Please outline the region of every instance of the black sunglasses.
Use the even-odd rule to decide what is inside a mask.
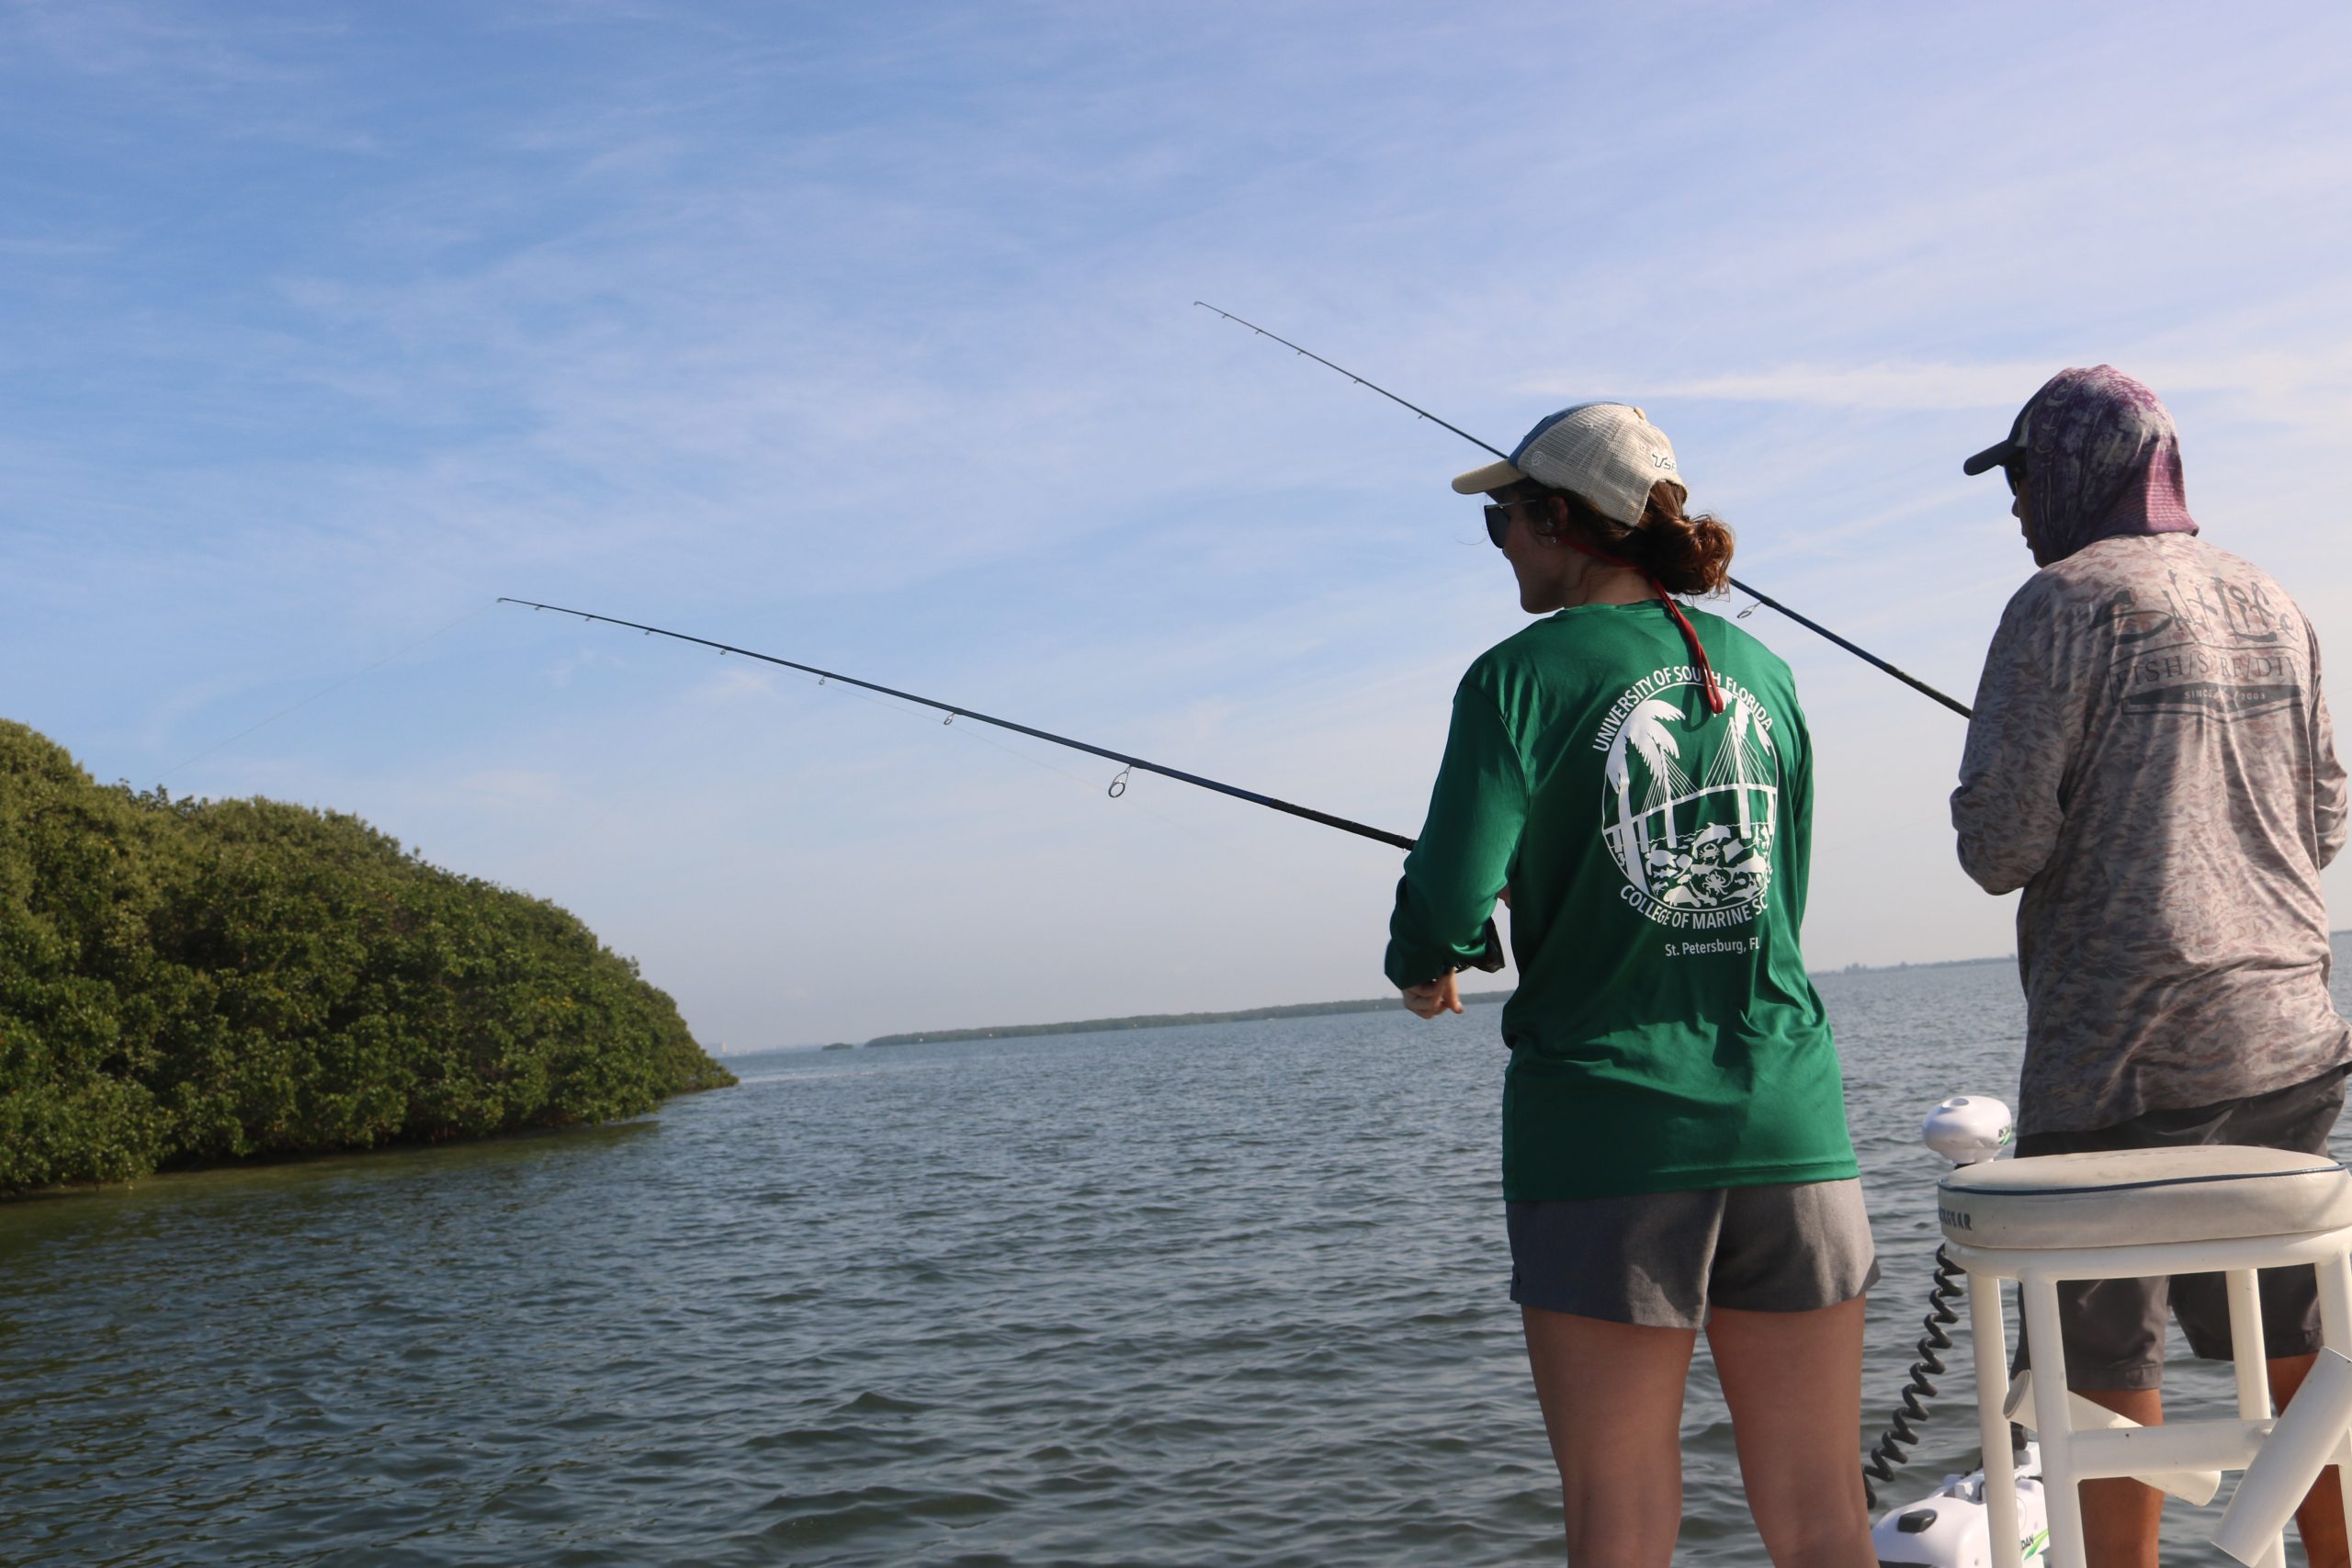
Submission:
[[[1487,528],[1491,541],[1497,548],[1501,548],[1508,533],[1511,512],[1520,507],[1547,505],[1551,498],[1545,496],[1486,505],[1483,509]],[[1536,526],[1535,520],[1531,520],[1531,528]]]

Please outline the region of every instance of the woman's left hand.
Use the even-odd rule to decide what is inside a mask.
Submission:
[[[1438,979],[1403,989],[1402,996],[1403,1005],[1417,1016],[1425,1020],[1433,1019],[1442,1011],[1463,1012],[1464,1009],[1460,999],[1457,975],[1450,972]]]

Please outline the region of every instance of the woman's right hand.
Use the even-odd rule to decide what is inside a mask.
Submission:
[[[1432,1019],[1444,1010],[1459,1014],[1464,1011],[1460,998],[1457,975],[1450,972],[1438,979],[1402,989],[1403,1005],[1417,1016],[1425,1020]]]

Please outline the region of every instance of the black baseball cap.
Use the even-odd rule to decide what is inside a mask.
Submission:
[[[1996,467],[2022,462],[2028,454],[2024,438],[2026,418],[2032,406],[2030,400],[2013,422],[2010,431],[2003,440],[1968,457],[1963,464],[1963,473],[1973,478]]]

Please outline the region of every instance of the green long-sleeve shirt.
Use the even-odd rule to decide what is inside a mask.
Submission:
[[[1658,603],[1571,608],[1532,625],[1480,657],[1463,678],[1427,821],[1398,888],[1385,971],[1400,987],[1427,981],[1482,956],[1486,920],[1508,884],[1511,950],[1521,980],[1501,1020],[1511,1059],[1505,1084],[1503,1145],[1505,1197],[1544,1200],[1848,1179],[1857,1176],[1830,1029],[1800,953],[1811,812],[1811,747],[1788,667],[1743,630],[1711,614],[1690,612],[1726,704],[1712,715],[1679,631]]]

